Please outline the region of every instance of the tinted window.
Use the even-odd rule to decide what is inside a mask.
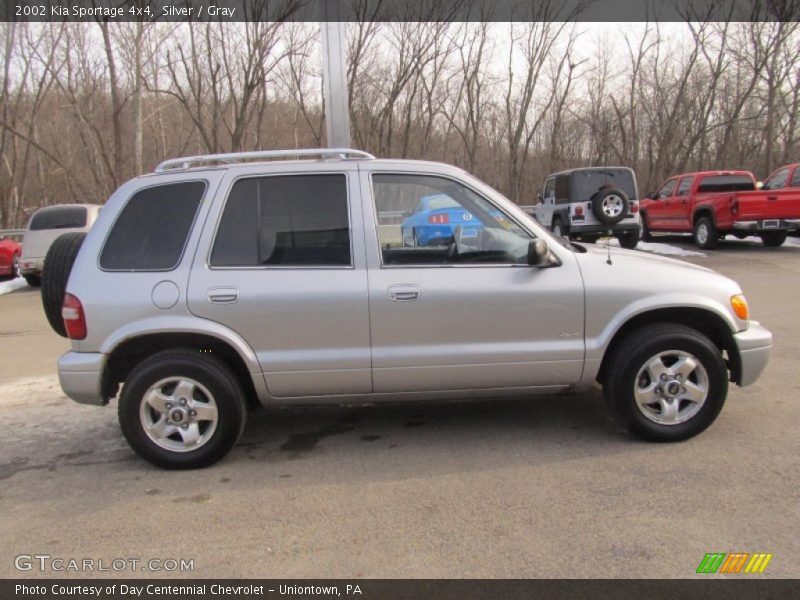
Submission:
[[[205,190],[205,182],[187,182],[146,188],[133,195],[118,217],[106,241],[100,256],[100,267],[109,270],[169,270],[175,268],[180,261],[193,222]]]
[[[693,177],[684,177],[681,181],[677,191],[677,196],[686,196],[689,192],[691,188],[693,181]]]
[[[608,186],[621,190],[631,199],[637,199],[635,182],[632,172],[626,169],[595,169],[591,170],[580,170],[573,173],[570,198],[572,202],[590,200],[595,193]]]
[[[800,187],[800,166],[796,167],[795,168],[791,181],[791,186],[794,187]]]
[[[347,189],[345,175],[300,175],[294,176],[277,176],[243,179],[234,184],[221,219],[211,257],[211,266],[248,266],[271,265],[306,266],[345,266],[351,264]]]
[[[752,179],[745,175],[720,175],[718,176],[710,176],[703,178],[698,187],[698,193],[717,192],[750,191],[755,190],[755,185]]]
[[[64,229],[73,228],[81,228],[85,227],[87,219],[87,208],[79,206],[61,206],[41,209],[35,213],[30,222],[30,230]]]

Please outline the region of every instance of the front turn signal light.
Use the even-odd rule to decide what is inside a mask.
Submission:
[[[730,301],[734,312],[740,320],[749,320],[749,308],[746,300],[744,296],[740,294],[731,297]]]

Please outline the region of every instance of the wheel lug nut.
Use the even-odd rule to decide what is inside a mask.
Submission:
[[[667,379],[667,375],[665,374],[661,374],[660,376],[660,380],[665,381]]]
[[[191,410],[190,412],[190,416],[195,417],[197,413],[195,410]]]
[[[186,423],[185,422],[182,426],[183,429],[187,429],[188,428],[188,424]]]
[[[187,402],[185,398],[181,398],[180,400],[180,404],[183,406],[186,405]]]
[[[166,409],[170,409],[172,408],[172,404],[170,403],[166,403]]]

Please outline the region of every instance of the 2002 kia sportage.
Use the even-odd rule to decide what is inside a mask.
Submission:
[[[104,405],[117,395],[120,427],[133,449],[150,462],[165,468],[205,467],[226,455],[244,430],[247,397],[257,397],[263,404],[344,403],[501,396],[586,389],[598,381],[616,421],[631,432],[652,442],[688,439],[711,425],[725,402],[729,380],[743,387],[756,381],[767,363],[773,336],[750,317],[741,289],[734,281],[699,266],[631,251],[582,246],[554,238],[502,195],[458,168],[439,163],[381,159],[350,149],[275,151],[182,158],[163,162],[155,172],[129,181],[112,195],[89,234],[66,234],[53,246],[42,286],[45,308],[55,329],[71,338],[73,347],[57,363],[64,393],[80,403]],[[449,197],[477,227],[456,226],[448,243],[437,245],[406,244],[399,226],[424,196]]]

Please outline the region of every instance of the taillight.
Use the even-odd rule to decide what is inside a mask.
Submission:
[[[449,224],[449,214],[435,214],[429,216],[427,220],[429,224],[435,224],[439,225],[444,224]]]
[[[639,209],[639,203],[637,202],[632,202],[631,205],[630,209],[632,214],[634,214],[638,213]]]
[[[69,339],[76,340],[81,340],[86,338],[87,334],[87,329],[85,317],[82,305],[79,299],[71,294],[66,293],[62,305],[62,316]]]
[[[576,205],[575,208],[574,212],[575,216],[583,216],[584,214],[584,210],[582,205]]]
[[[731,198],[731,212],[736,215],[739,211],[739,201],[738,197],[735,196]]]

